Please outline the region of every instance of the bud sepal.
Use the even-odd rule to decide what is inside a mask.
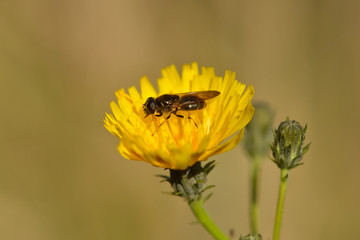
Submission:
[[[259,234],[249,234],[243,237],[241,236],[239,240],[262,240],[262,236]]]
[[[211,194],[205,197],[201,195],[207,190],[214,187],[214,185],[206,186],[205,185],[207,181],[207,175],[214,169],[215,165],[215,161],[211,161],[202,167],[200,162],[195,163],[194,165],[190,167],[185,170],[174,170],[170,169],[170,176],[158,175],[160,177],[164,178],[163,182],[164,181],[169,182],[172,187],[174,191],[170,194],[177,196],[183,197],[185,199],[189,202],[202,199],[204,201],[210,198]]]

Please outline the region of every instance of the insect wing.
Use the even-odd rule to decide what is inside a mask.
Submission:
[[[184,93],[174,94],[177,95],[181,98],[180,99],[184,97],[185,96],[195,96],[200,99],[203,100],[207,100],[215,97],[219,95],[220,93],[219,91],[215,91],[211,90],[212,91],[197,91]]]
[[[175,108],[178,108],[182,110],[188,110],[186,111],[193,110],[198,110],[204,108],[206,105],[205,100],[207,100],[215,97],[219,95],[221,93],[217,91],[197,91],[199,92],[195,92],[183,93],[177,95],[181,97],[180,98],[179,100],[176,104]]]

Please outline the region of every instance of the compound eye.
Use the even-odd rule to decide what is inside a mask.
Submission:
[[[144,110],[146,114],[154,114],[156,109],[156,105],[154,100],[155,99],[151,97],[149,98],[148,98],[144,105]]]
[[[156,108],[155,102],[150,102],[149,107],[153,112],[155,112],[155,108]]]

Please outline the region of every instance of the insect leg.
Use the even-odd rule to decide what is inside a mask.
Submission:
[[[171,114],[168,115],[170,116],[167,116],[165,120],[161,123],[160,124],[157,128],[158,129],[170,118]],[[157,131],[157,130],[151,135],[153,136]],[[161,115],[159,116],[162,116],[162,112]],[[157,116],[156,114],[155,116]]]
[[[176,110],[171,113],[178,117],[183,118],[185,117],[182,115],[177,114],[177,110]],[[194,120],[189,116],[187,118],[192,120],[194,123],[197,128],[198,126]]]
[[[155,130],[155,132],[151,135],[153,136],[158,130],[170,117],[167,117],[162,123],[161,122],[157,128],[157,130]]]

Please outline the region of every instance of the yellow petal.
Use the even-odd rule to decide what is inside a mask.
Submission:
[[[146,100],[147,98],[152,97],[156,97],[157,95],[157,94],[154,88],[146,76],[145,76],[141,78],[140,83],[141,91],[142,95],[142,99]]]
[[[241,140],[244,132],[244,129],[243,129],[233,137],[224,143],[223,143],[219,145],[213,149],[207,152],[203,155],[201,156],[199,160],[202,161],[206,160],[211,156],[222,153],[223,152],[228,151],[235,147]]]

